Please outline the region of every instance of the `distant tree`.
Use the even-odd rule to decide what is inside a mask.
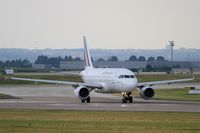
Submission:
[[[158,56],[156,60],[156,61],[161,62],[163,62],[165,60],[163,56]]]
[[[107,60],[110,61],[118,61],[118,58],[116,56],[112,56]]]
[[[153,57],[149,57],[147,60],[147,61],[152,62],[156,61],[155,60],[155,58]]]
[[[59,55],[58,57],[54,57],[48,58],[47,56],[41,55],[39,56],[38,56],[35,62],[35,64],[51,64],[53,68],[54,67],[59,67],[60,61],[67,60],[73,60],[73,58],[71,56],[67,57],[69,56],[65,56],[63,60]],[[24,62],[29,63],[27,61]]]
[[[59,57],[52,57],[48,59],[48,63],[46,64],[51,64],[52,66],[53,67],[57,67],[55,68],[59,67],[59,62],[60,62],[58,58]]]
[[[22,61],[22,67],[24,68],[28,68],[32,67],[31,61],[30,63],[27,59],[26,59]]]
[[[171,67],[167,66],[161,66],[163,67],[159,68],[159,71],[163,71],[168,73],[173,69]]]
[[[22,68],[23,67],[22,62],[22,60],[20,59],[18,60],[12,60],[11,63],[11,67],[15,67]]]
[[[106,61],[102,58],[100,58],[96,61]]]
[[[32,66],[31,62],[29,62],[29,61],[25,59],[26,60],[17,59],[15,60],[10,60],[12,61],[7,60],[5,63],[0,61],[0,67],[3,68],[4,67],[11,68],[15,67],[13,68],[28,68]]]
[[[137,57],[134,55],[133,55],[129,57],[128,61],[137,61]]]
[[[68,61],[73,61],[73,57],[71,55],[68,57]]]
[[[63,60],[64,61],[73,61],[73,58],[70,54],[69,56],[65,56]]]
[[[78,57],[74,58],[74,61],[80,61],[82,60]]]
[[[146,58],[144,56],[140,56],[138,59],[138,61],[146,61]]]
[[[177,65],[173,65],[173,68],[180,68],[180,65],[178,63]]]
[[[11,60],[9,66],[10,67],[19,67],[19,63],[18,65],[17,60]]]
[[[58,60],[61,61],[65,60],[61,57],[59,56],[58,56]]]
[[[65,56],[63,60],[66,61],[68,61],[68,56]]]
[[[4,64],[5,64],[5,67],[11,67],[11,61],[7,60]]]
[[[0,63],[0,67],[4,67],[4,64],[1,60]]]
[[[38,56],[35,62],[35,64],[47,64],[48,62],[48,57],[45,55],[42,55]]]
[[[151,70],[152,72],[152,66],[148,64],[146,67],[146,71],[150,72]]]

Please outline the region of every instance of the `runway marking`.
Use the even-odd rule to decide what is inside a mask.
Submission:
[[[56,106],[63,106],[67,104],[47,104],[45,105]]]
[[[151,101],[146,102],[142,101],[138,101],[135,103],[129,103],[123,104],[119,102],[115,102],[109,101],[102,99],[102,102],[100,102],[99,98],[95,104],[95,101],[91,103],[81,103],[81,102],[74,99],[75,100],[70,101],[65,99],[65,100],[62,99],[54,101],[52,100],[44,100],[40,101],[27,99],[29,100],[25,101],[25,99],[20,99],[18,100],[1,100],[0,103],[0,108],[21,108],[40,109],[55,109],[74,110],[103,110],[132,111],[167,111],[186,112],[200,112],[200,103],[198,102],[191,102],[187,101],[187,102],[184,101],[180,102],[174,101],[175,102],[169,101]]]
[[[122,108],[126,108],[127,106],[127,104],[122,104],[121,106]]]

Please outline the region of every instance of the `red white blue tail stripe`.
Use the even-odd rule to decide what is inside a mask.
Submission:
[[[85,68],[93,68],[92,61],[91,60],[90,53],[88,48],[87,43],[85,36],[83,37],[84,41],[84,64]]]

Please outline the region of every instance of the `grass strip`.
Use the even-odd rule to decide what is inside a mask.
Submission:
[[[63,132],[80,133],[96,132],[105,133],[105,132],[112,133],[116,133],[121,132],[128,133],[132,132],[133,133],[154,133],[165,132],[178,133],[176,132],[186,133],[190,132],[192,133],[196,133],[200,132],[200,113],[176,113],[170,112],[172,113],[164,112],[126,112],[104,111],[71,111],[49,110],[27,110],[5,109],[0,109],[0,132],[7,133],[15,132],[18,133],[28,132],[31,133],[36,132],[41,133],[46,132],[50,132],[65,133]]]
[[[0,99],[18,99],[20,98],[16,97],[9,95],[0,93]]]

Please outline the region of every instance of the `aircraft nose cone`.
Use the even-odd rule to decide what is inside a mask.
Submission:
[[[128,88],[134,88],[135,86],[135,82],[129,82],[127,85]]]
[[[130,80],[130,81],[126,83],[126,88],[131,90],[132,89],[136,88],[137,82],[137,80],[133,79],[135,80]]]

